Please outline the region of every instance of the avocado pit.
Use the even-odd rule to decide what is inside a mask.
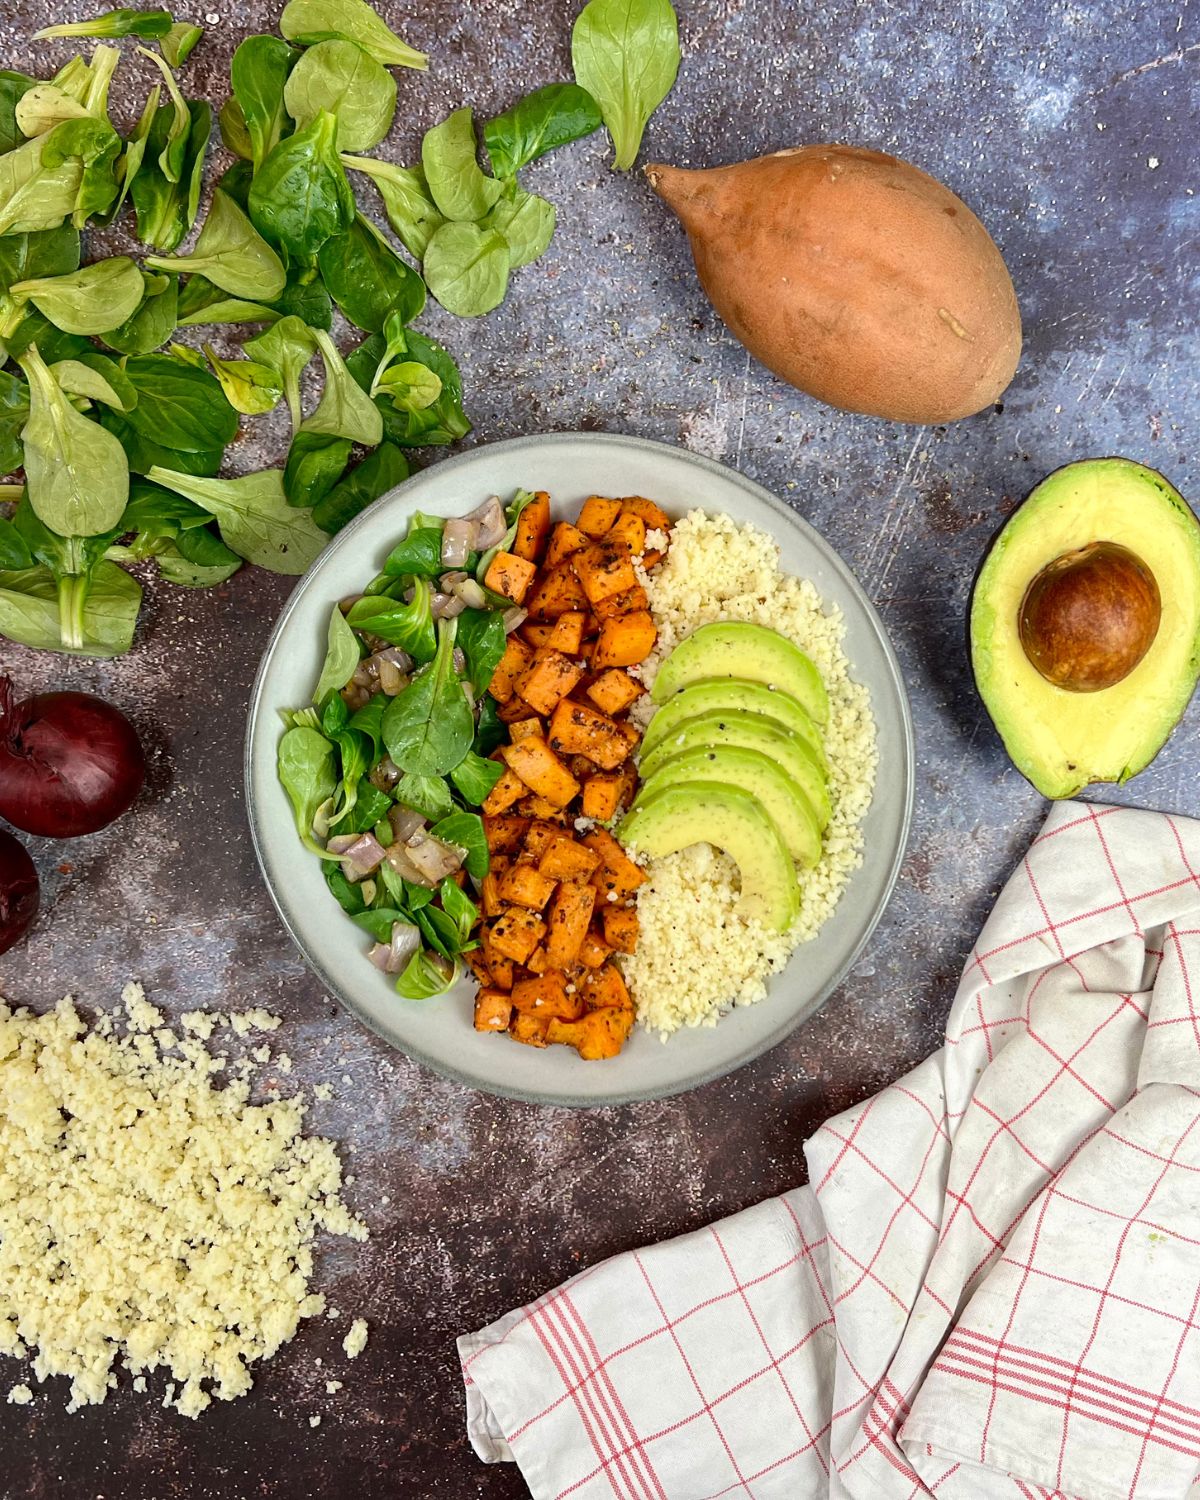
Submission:
[[[1090,693],[1110,688],[1128,676],[1148,652],[1157,634],[1161,619],[1161,597],[1154,574],[1134,552],[1119,543],[1099,541],[1060,555],[1044,567],[1031,582],[1020,605],[1019,635],[1027,658],[1044,679],[1067,692]]]

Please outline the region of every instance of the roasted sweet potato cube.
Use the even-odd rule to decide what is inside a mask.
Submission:
[[[579,530],[594,539],[604,536],[621,514],[622,500],[593,496],[586,500],[580,512],[577,524]]]
[[[579,960],[588,970],[599,970],[611,955],[612,950],[593,926],[589,928],[580,949]]]
[[[588,1009],[627,1008],[632,1012],[633,1008],[631,997],[620,970],[614,963],[609,962],[586,976],[583,984],[585,1003]]]
[[[503,749],[502,754],[506,763],[533,793],[557,808],[565,807],[579,791],[579,784],[545,740],[537,736],[529,735]]]
[[[581,783],[589,777],[597,773],[599,768],[595,763],[587,757],[582,755],[572,755],[567,758],[568,767],[572,773]]]
[[[516,815],[492,816],[485,814],[483,818],[484,830],[489,850],[493,854],[513,854],[520,848],[530,825],[530,819]]]
[[[544,973],[549,966],[544,946],[539,946],[530,957],[526,966],[530,973],[537,975]]]
[[[648,610],[648,596],[640,583],[623,593],[598,602],[595,607],[597,615],[602,623],[633,613]]]
[[[541,912],[554,892],[555,881],[541,873],[535,865],[518,862],[510,867],[499,881],[499,895],[504,902]]]
[[[513,1003],[508,994],[501,990],[493,988],[481,988],[476,995],[474,1015],[474,1029],[481,1031],[506,1031],[510,1023],[513,1011]]]
[[[564,613],[586,610],[587,600],[582,587],[569,563],[545,570],[529,594],[526,606],[531,616],[537,621],[554,621]]]
[[[615,838],[604,829],[594,828],[582,841],[600,856],[601,864],[592,877],[592,883],[605,899],[612,892],[620,901],[633,895],[647,878],[645,872],[627,856]]]
[[[509,723],[508,728],[510,742],[515,743],[522,739],[532,735],[544,737],[544,727],[540,719],[534,716],[529,716]]]
[[[627,760],[617,773],[619,780],[618,807],[623,808],[630,804],[637,786],[638,776],[636,768],[631,760]]]
[[[618,668],[610,668],[598,675],[586,689],[587,695],[602,713],[614,718],[625,711],[642,695],[643,687],[625,671]]]
[[[669,534],[672,522],[665,512],[654,502],[643,497],[634,496],[624,498],[621,503],[622,512],[640,517],[648,530],[659,530]]]
[[[483,955],[482,949],[474,949],[469,951],[464,955],[468,966],[478,983],[482,986],[489,986],[492,980]]]
[[[558,753],[583,755],[605,770],[613,770],[627,759],[630,753],[630,746],[617,724],[594,708],[572,700],[563,700],[554,711],[548,729],[549,745]]]
[[[562,835],[562,826],[546,820],[535,820],[529,824],[524,843],[523,858],[536,865],[553,842]]]
[[[553,881],[587,881],[600,863],[600,857],[593,851],[566,834],[555,837],[550,841],[538,863],[538,869],[542,875]]]
[[[484,917],[493,917],[499,915],[503,905],[499,890],[499,875],[493,867],[481,882],[480,893],[480,905]]]
[[[555,649],[569,656],[577,656],[583,641],[583,632],[587,615],[581,611],[568,611],[557,618],[553,623],[551,637],[547,643]]]
[[[541,622],[527,619],[518,629],[518,635],[535,650],[551,644],[554,635],[555,627],[555,622]]]
[[[585,533],[569,523],[562,522],[553,527],[543,564],[548,569],[556,568],[575,552],[588,545],[589,539]]]
[[[534,562],[518,557],[512,553],[501,551],[496,554],[488,568],[483,581],[485,587],[519,605],[523,602],[537,572],[537,566]]]
[[[618,952],[631,954],[636,951],[639,929],[637,911],[633,908],[604,902],[601,916],[605,940]]]
[[[567,820],[567,813],[541,797],[530,794],[519,805],[520,811],[531,818],[553,822],[559,826],[564,826]]]
[[[507,907],[486,931],[485,958],[493,949],[517,963],[524,964],[546,934],[546,924],[533,912],[517,907]]]
[[[580,1020],[573,1022],[550,1018],[545,1035],[546,1041],[574,1046],[582,1060],[600,1060],[618,1055],[633,1025],[634,1015],[633,1010],[601,1009],[584,1015]]]
[[[596,898],[596,890],[590,885],[562,882],[558,886],[547,913],[549,929],[546,939],[547,957],[552,967],[565,969],[577,963],[579,951],[587,932]]]
[[[517,1010],[542,1016],[573,1020],[582,1015],[584,1008],[583,996],[578,986],[569,981],[563,971],[548,967],[544,972],[513,984],[512,1003]]]
[[[638,727],[627,719],[616,723],[617,732],[622,735],[631,750],[636,748],[642,737],[642,733]]]
[[[634,512],[623,511],[608,530],[609,539],[626,545],[634,556],[639,556],[644,552],[647,527],[645,521]]]
[[[517,557],[536,563],[540,561],[550,532],[551,519],[550,496],[544,492],[537,492],[520,514],[512,550]]]
[[[547,1045],[547,1032],[552,1018],[544,1018],[538,1015],[519,1012],[514,1012],[509,1033],[514,1040],[532,1046],[543,1048]]]
[[[527,791],[525,785],[515,773],[506,768],[481,805],[482,811],[485,815],[500,815],[523,797]]]
[[[489,983],[491,987],[507,992],[511,990],[515,974],[515,965],[512,959],[488,943],[485,929],[483,952],[485,961],[490,978]]]
[[[582,815],[602,823],[609,821],[618,811],[622,780],[620,772],[608,773],[599,773],[583,781],[582,802]]]
[[[561,700],[571,692],[582,675],[582,670],[577,663],[557,649],[547,646],[537,651],[530,665],[517,684],[517,694],[539,714],[549,716]]]
[[[649,611],[635,611],[606,621],[602,625],[592,663],[597,670],[615,667],[638,665],[650,653],[656,640],[656,628]]]
[[[637,579],[627,548],[605,541],[593,543],[571,555],[570,563],[589,603],[594,607],[602,601],[624,593],[637,585]]]
[[[665,549],[646,548],[641,557],[641,563],[644,570],[649,573],[663,561],[667,554]]]
[[[514,633],[507,638],[504,654],[494,671],[487,690],[498,703],[507,703],[513,696],[516,681],[528,668],[533,659],[533,650]]]

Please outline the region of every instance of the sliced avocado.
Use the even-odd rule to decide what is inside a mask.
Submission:
[[[814,866],[821,854],[821,836],[815,812],[804,793],[791,782],[776,762],[758,751],[730,745],[708,748],[697,747],[668,758],[643,785],[640,794],[649,800],[662,788],[679,782],[717,784],[739,788],[749,792],[761,803],[780,835],[792,859],[806,867]]]
[[[829,821],[830,807],[824,772],[805,742],[792,736],[761,716],[733,710],[727,713],[710,713],[684,721],[639,762],[639,775],[646,781],[668,760],[693,748],[711,749],[718,746],[731,745],[758,751],[777,763],[792,783],[805,795],[813,809],[819,830],[823,832]]]
[[[799,911],[799,885],[795,866],[768,814],[756,797],[743,789],[710,783],[678,782],[661,788],[652,797],[640,793],[617,831],[625,845],[656,859],[698,843],[709,843],[729,854],[738,865],[741,882],[740,913],[783,933],[792,925]]]
[[[1070,797],[1093,781],[1124,782],[1153,760],[1183,713],[1200,674],[1200,525],[1186,502],[1161,474],[1128,460],[1115,458],[1079,462],[1058,470],[1036,487],[998,534],[976,580],[970,614],[971,655],[977,687],[1016,767],[1047,797]]]
[[[798,701],[782,690],[770,688],[763,683],[733,678],[719,678],[696,682],[675,694],[656,711],[645,732],[641,748],[643,757],[683,721],[710,712],[743,711],[764,716],[807,743],[822,767],[827,765],[821,732]]]
[[[704,679],[733,678],[758,682],[787,693],[801,704],[816,725],[824,725],[828,718],[828,702],[825,688],[815,664],[790,640],[773,630],[750,622],[720,622],[700,627],[676,646],[659,667],[650,696],[657,705],[690,685]]]

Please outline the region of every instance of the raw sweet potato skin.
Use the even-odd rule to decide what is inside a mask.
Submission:
[[[933,177],[886,153],[840,145],[813,145],[707,171],[690,172],[658,165],[645,168],[651,185],[679,216],[689,236],[699,278],[714,307],[747,349],[783,379],[834,407],[903,422],[938,424],[971,415],[996,402],[1015,372],[1021,349],[1021,321],[1012,281],[998,249],[969,207]]]

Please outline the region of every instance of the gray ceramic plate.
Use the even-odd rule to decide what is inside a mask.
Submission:
[[[293,593],[268,644],[251,697],[246,746],[247,805],[253,836],[267,884],[286,927],[309,963],[343,1005],[392,1044],[435,1069],[486,1091],[558,1104],[597,1105],[676,1094],[740,1066],[782,1040],[817,1009],[844,977],[873,931],[894,886],[906,841],[913,790],[913,741],[909,708],[896,660],[878,617],[846,566],[816,532],[764,489],[728,469],[679,449],[616,435],[566,434],[526,438],[478,448],[435,464],[383,498],[339,533]],[[870,691],[881,751],[877,787],[865,824],[865,858],[819,936],[798,950],[761,1003],[730,1013],[715,1027],[681,1031],[666,1044],[637,1028],[618,1058],[585,1063],[569,1048],[532,1049],[471,1029],[473,982],[464,981],[440,999],[406,1002],[366,960],[366,941],[335,904],[324,884],[318,863],[298,846],[289,804],[274,771],[282,708],[306,704],[319,671],[330,606],[374,576],[414,510],[449,516],[472,508],[490,493],[508,494],[520,487],[547,489],[562,512],[573,514],[588,493],[649,494],[674,515],[698,506],[752,523],[776,538],[785,571],[811,579],[827,604],[841,606],[846,622],[845,648],[854,674]]]

